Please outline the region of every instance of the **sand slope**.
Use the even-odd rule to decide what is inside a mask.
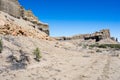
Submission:
[[[0,55],[0,80],[120,80],[120,66],[119,61],[120,63],[120,59],[118,56],[114,56],[108,55],[115,52],[116,53],[120,53],[120,51],[106,50],[101,51],[103,52],[96,52],[95,49],[92,50],[88,48],[84,48],[80,46],[77,46],[69,42],[64,42],[52,41],[42,40],[24,37],[18,37],[8,36],[4,36],[6,37],[2,37],[4,45],[4,49],[2,53]],[[30,64],[28,64],[26,69],[12,70],[8,67],[12,64],[10,64],[7,62],[6,61],[6,57],[11,54],[13,53],[15,54],[19,54],[19,53],[17,50],[21,49],[29,55],[31,60],[30,59]],[[33,51],[36,47],[39,47],[41,51],[42,55],[41,61],[39,62],[37,62],[33,59],[34,57],[32,53]],[[72,47],[73,49],[73,50],[71,49]],[[12,53],[11,51],[12,49]]]

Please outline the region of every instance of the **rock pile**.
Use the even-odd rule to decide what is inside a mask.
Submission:
[[[5,21],[0,20],[0,22],[3,24],[0,24],[0,34],[5,35],[19,36],[23,36],[35,38],[48,40],[52,40],[52,38],[51,38],[46,34],[45,33],[35,29],[27,29],[14,23],[15,22]]]

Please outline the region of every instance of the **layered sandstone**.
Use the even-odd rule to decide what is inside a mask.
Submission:
[[[17,25],[11,22],[8,22],[3,25],[0,25],[0,34],[5,35],[19,36],[23,36],[35,38],[48,40],[52,40],[52,38],[51,38],[47,35],[43,33],[40,33],[39,31],[31,29],[27,29]]]
[[[17,0],[0,0],[0,11],[3,11],[15,17],[20,18],[21,16],[21,9],[20,11],[21,7],[18,2]]]
[[[29,10],[25,10],[19,3],[18,0],[0,0],[0,11],[2,11],[8,13],[8,14],[13,16],[17,18],[22,18],[27,21],[29,21],[34,24],[34,28],[35,27],[49,35],[49,28],[48,24],[43,23],[39,21],[37,17],[33,15],[35,14],[31,13],[33,12]]]
[[[36,26],[36,24],[32,23],[29,21],[27,21],[21,18],[21,19],[16,18],[12,16],[11,16],[8,14],[4,12],[0,11],[0,34],[5,35],[20,36],[24,36],[34,38],[48,40],[55,40],[47,35],[49,34],[47,34],[39,29],[39,26]]]

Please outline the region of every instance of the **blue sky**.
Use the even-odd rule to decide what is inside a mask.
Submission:
[[[20,4],[26,8],[24,9],[29,9],[33,11],[33,12],[39,19],[41,21],[49,24],[50,30],[50,35],[53,36],[70,36],[76,34],[92,33],[92,32],[100,30],[100,29],[104,29],[109,28],[111,32],[111,36],[117,37],[120,39],[120,4],[120,0],[28,0],[19,0]]]

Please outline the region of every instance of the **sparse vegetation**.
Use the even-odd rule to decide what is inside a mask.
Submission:
[[[1,38],[0,40],[0,53],[2,53],[3,47],[3,43]]]
[[[33,53],[35,56],[35,60],[39,62],[40,60],[41,57],[42,59],[41,53],[39,49],[40,48],[36,48]]]
[[[120,49],[120,44],[92,44],[94,45],[90,45],[89,47],[93,47],[104,48],[111,48]]]
[[[100,45],[97,43],[95,44],[89,45],[90,48],[97,47]]]

